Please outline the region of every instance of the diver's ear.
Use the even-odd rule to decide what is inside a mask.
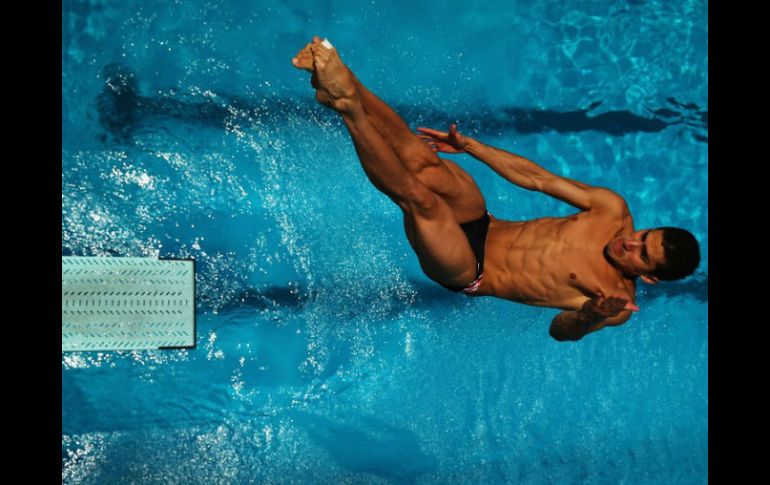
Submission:
[[[648,284],[655,285],[660,281],[656,277],[652,276],[641,275],[641,280]]]

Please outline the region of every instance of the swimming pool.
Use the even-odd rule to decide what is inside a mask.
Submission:
[[[193,351],[62,353],[62,482],[67,483],[415,483],[595,483],[707,483],[708,438],[708,182],[707,3],[698,1],[530,2],[305,2],[64,2],[62,14],[62,250],[65,255],[196,258],[198,344]],[[616,190],[626,197],[638,228],[676,224],[692,231],[702,243],[703,264],[690,280],[641,288],[639,311],[628,324],[589,335],[578,343],[559,343],[548,337],[548,325],[557,311],[449,293],[425,277],[404,236],[400,211],[367,181],[340,120],[314,102],[306,75],[290,66],[290,57],[315,34],[329,37],[362,81],[414,126],[446,127],[453,120],[468,134],[523,155],[559,174]],[[568,205],[512,185],[470,157],[449,156],[474,176],[496,218],[516,220],[573,213]],[[124,96],[103,95],[108,81]]]

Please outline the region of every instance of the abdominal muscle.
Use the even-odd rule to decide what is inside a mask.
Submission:
[[[530,305],[575,310],[581,308],[584,302],[607,287],[607,271],[609,264],[604,260],[602,250],[613,231],[606,221],[596,225],[588,213],[584,213],[562,218],[545,218],[522,222],[515,222],[493,219],[489,228],[486,246],[484,270],[484,280],[477,294],[497,297]]]

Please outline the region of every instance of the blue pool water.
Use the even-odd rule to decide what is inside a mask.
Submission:
[[[707,482],[708,410],[707,4],[703,1],[383,1],[64,1],[62,5],[62,252],[66,255],[196,258],[198,345],[193,351],[62,353],[62,482],[69,484],[327,484],[695,484]],[[400,210],[367,181],[340,119],[314,102],[306,73],[293,69],[289,58],[315,34],[329,37],[361,80],[415,126],[442,128],[457,120],[461,131],[534,160],[553,172],[618,191],[627,199],[638,228],[673,225],[689,228],[701,241],[703,262],[696,275],[685,281],[641,288],[640,311],[628,324],[594,333],[573,344],[551,340],[547,327],[558,311],[450,293],[425,277],[404,236]],[[514,186],[471,157],[450,156],[475,178],[496,218],[519,220],[575,212],[566,204]]]

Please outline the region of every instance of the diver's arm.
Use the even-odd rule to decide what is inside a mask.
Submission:
[[[464,151],[487,165],[505,179],[525,189],[542,191],[545,181],[556,176],[545,169],[526,158],[499,148],[487,145],[480,141],[469,137]],[[572,184],[576,189],[586,190],[589,186],[582,184]]]
[[[549,333],[551,337],[558,341],[574,341],[579,340],[588,333],[594,332],[606,326],[614,326],[623,324],[630,319],[632,311],[624,311],[614,317],[597,319],[595,320],[585,318],[580,311],[565,311],[556,316],[553,320],[549,329]]]
[[[549,332],[554,339],[560,341],[573,341],[581,339],[585,335],[598,330],[606,326],[620,325],[629,320],[633,311],[639,311],[638,307],[624,298],[616,297],[605,298],[600,295],[586,301],[582,308],[576,311],[565,311],[556,316],[552,321]]]
[[[616,193],[606,188],[596,187],[552,173],[528,159],[519,155],[494,147],[485,144],[470,137],[465,147],[465,152],[482,161],[505,179],[527,190],[539,191],[572,205],[582,210],[588,210],[598,207],[611,207],[617,209],[625,209],[625,201]]]
[[[597,208],[602,209],[607,208],[615,212],[627,211],[626,203],[618,194],[605,188],[591,186],[587,184],[553,174],[530,160],[519,155],[487,145],[475,139],[461,134],[453,122],[448,132],[419,127],[417,136],[428,144],[433,152],[456,153],[467,153],[486,164],[505,179],[525,189],[542,192],[585,211]]]

